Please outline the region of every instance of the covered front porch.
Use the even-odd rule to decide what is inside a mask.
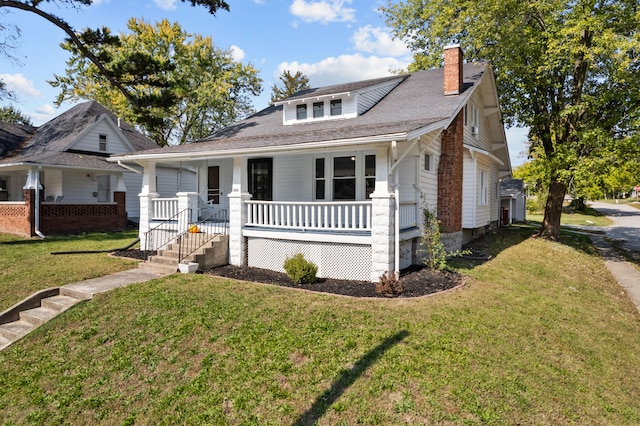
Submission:
[[[413,157],[408,158],[403,169],[393,166],[390,143],[366,149],[338,150],[332,153],[281,153],[270,157],[241,155],[194,160],[188,164],[198,171],[198,189],[194,192],[181,192],[172,197],[160,197],[155,186],[154,172],[157,161],[139,162],[144,168],[142,191],[140,195],[141,214],[140,236],[143,249],[154,250],[160,247],[144,247],[147,232],[162,223],[174,223],[179,226],[176,216],[187,210],[190,216],[183,228],[196,224],[206,230],[208,216],[223,210],[229,215],[225,231],[229,236],[229,263],[282,271],[285,259],[299,252],[319,266],[318,276],[371,281],[377,281],[384,272],[392,273],[414,263],[414,241],[419,235],[421,202],[416,186],[418,161]],[[400,185],[400,173],[414,178]],[[177,234],[185,231],[176,229]]]

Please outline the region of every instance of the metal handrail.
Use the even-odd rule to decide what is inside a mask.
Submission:
[[[176,237],[178,244],[178,263],[212,240],[217,236],[227,234],[228,220],[228,213],[226,209],[222,209],[195,223],[190,225],[187,230]]]
[[[145,232],[145,241],[144,260],[146,261],[150,251],[156,251],[163,247],[176,238],[176,234],[181,234],[184,230],[188,230],[189,220],[191,217],[191,209],[187,208],[176,214],[169,219],[165,219],[162,223],[151,229]]]

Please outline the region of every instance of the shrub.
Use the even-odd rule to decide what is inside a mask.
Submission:
[[[284,263],[284,268],[288,277],[295,283],[300,284],[311,284],[316,282],[316,277],[318,266],[312,262],[307,261],[302,253],[299,253],[290,258],[288,256]]]
[[[376,286],[376,293],[381,294],[387,297],[393,297],[401,295],[404,291],[404,288],[401,282],[395,274],[389,274],[388,275],[386,271],[380,278]]]

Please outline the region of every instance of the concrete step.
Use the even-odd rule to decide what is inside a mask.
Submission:
[[[147,262],[142,262],[138,264],[138,268],[153,273],[168,274],[172,274],[177,272],[177,262],[171,265],[167,264]]]
[[[90,292],[85,291],[81,285],[79,288],[72,285],[68,285],[60,288],[60,295],[69,297],[74,299],[81,300],[90,300],[94,295]],[[84,282],[89,282],[92,280],[88,280]]]
[[[56,296],[50,297],[41,300],[41,306],[58,312],[61,312],[80,302],[80,299],[79,299],[65,295],[60,295]]]
[[[43,307],[35,308],[20,312],[20,320],[24,321],[37,327],[38,326],[43,324],[48,321],[52,318],[56,316],[59,312]]]
[[[20,321],[16,321],[0,325],[0,335],[12,341],[18,340],[19,339],[34,329],[35,327],[34,325],[22,320],[18,320]]]
[[[151,263],[158,264],[173,265],[177,265],[177,258],[169,257],[161,255],[154,255],[149,258],[149,262]]]

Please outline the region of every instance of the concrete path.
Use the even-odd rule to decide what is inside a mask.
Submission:
[[[614,222],[612,226],[605,228],[605,235],[592,235],[592,240],[594,244],[600,251],[608,269],[633,300],[640,312],[640,271],[630,263],[624,260],[620,254],[613,248],[612,244],[621,249],[630,252],[636,259],[640,254],[640,210],[626,204],[591,203],[590,206],[602,213]]]

